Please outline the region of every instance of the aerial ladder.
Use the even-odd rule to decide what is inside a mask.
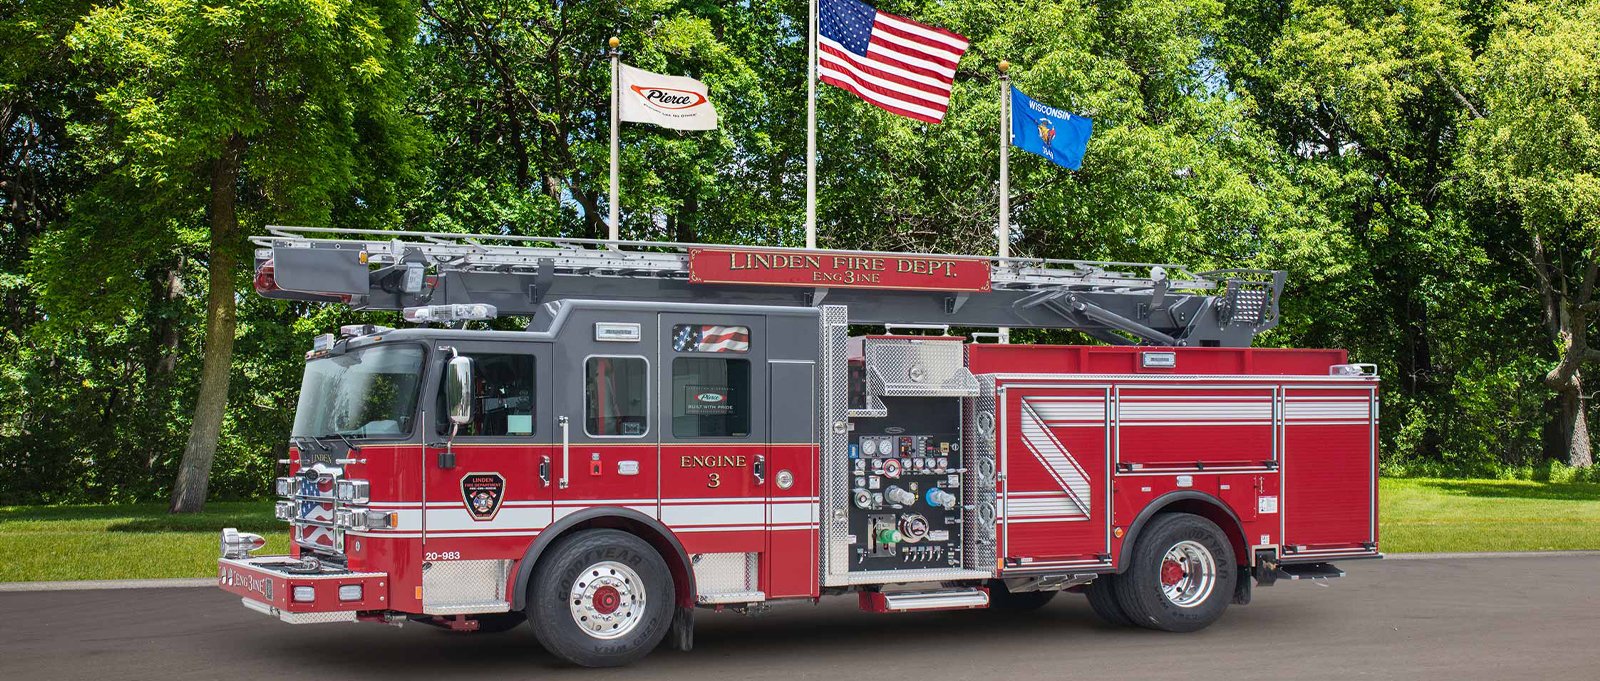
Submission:
[[[344,304],[362,310],[404,310],[435,306],[480,305],[500,316],[536,317],[546,304],[563,298],[757,305],[848,305],[850,322],[864,325],[1070,329],[1118,345],[1249,347],[1255,335],[1277,325],[1285,272],[1259,269],[1194,270],[1178,264],[916,254],[642,241],[616,241],[503,234],[468,234],[275,226],[255,238],[255,289],[267,298]],[[711,256],[796,264],[803,269],[823,255],[835,263],[924,261],[960,265],[977,274],[947,288],[935,281],[900,287],[778,281],[754,273],[749,279],[721,278],[711,283],[696,271]]]

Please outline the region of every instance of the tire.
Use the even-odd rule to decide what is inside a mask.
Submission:
[[[633,535],[618,530],[600,529],[582,531],[561,539],[547,550],[534,570],[526,612],[540,643],[552,654],[568,662],[585,667],[609,667],[625,665],[644,657],[660,643],[670,626],[674,611],[674,584],[666,563],[650,545]]]
[[[1011,592],[1006,589],[1004,582],[996,581],[989,584],[990,609],[1014,612],[1024,612],[1036,610],[1043,607],[1051,601],[1058,592],[1055,591]]]
[[[1118,576],[1114,574],[1106,574],[1097,578],[1085,588],[1085,593],[1092,610],[1099,618],[1108,624],[1121,627],[1132,626],[1132,621],[1118,602],[1116,594],[1116,583]]]
[[[1113,582],[1116,601],[1131,622],[1146,628],[1176,632],[1201,630],[1221,617],[1233,595],[1237,571],[1231,546],[1218,526],[1209,520],[1192,514],[1170,513],[1155,516],[1139,536],[1126,571]]]

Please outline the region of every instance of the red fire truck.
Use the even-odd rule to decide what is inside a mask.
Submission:
[[[1377,376],[1339,350],[1250,348],[1254,335],[1276,324],[1283,273],[1251,270],[1193,272],[1183,266],[471,235],[278,228],[258,240],[256,290],[267,297],[400,311],[413,328],[350,326],[317,339],[307,361],[276,511],[293,537],[289,556],[256,556],[261,537],[223,530],[218,582],[246,606],[289,623],[414,621],[462,631],[500,631],[526,623],[551,654],[583,666],[633,662],[662,643],[687,651],[697,610],[760,610],[771,602],[853,594],[866,612],[1040,607],[1061,591],[1085,594],[1097,615],[1113,623],[1173,631],[1199,630],[1276,580],[1338,577],[1331,560],[1377,558]],[[1010,328],[1072,328],[1106,345],[1032,345],[1007,342]],[[498,318],[501,330],[467,329],[469,322]]]

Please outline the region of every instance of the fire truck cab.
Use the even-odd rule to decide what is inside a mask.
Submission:
[[[614,269],[586,290],[612,291],[610,298],[549,296],[582,266],[556,258],[594,251],[586,244],[473,248],[479,262],[426,244],[369,241],[358,233],[321,241],[292,230],[275,233],[258,255],[257,289],[269,296],[405,309],[408,319],[461,323],[507,307],[528,318],[525,331],[349,326],[308,352],[289,456],[274,485],[293,543],[289,556],[253,556],[261,538],[224,529],[220,587],[241,597],[245,606],[293,623],[408,620],[463,631],[492,631],[527,625],[551,653],[579,665],[608,666],[636,661],[664,640],[685,651],[697,610],[758,610],[773,602],[853,594],[867,612],[1040,607],[1062,590],[1086,594],[1096,613],[1114,623],[1176,631],[1200,629],[1234,603],[1249,603],[1254,585],[1342,576],[1332,559],[1376,558],[1377,376],[1341,351],[1224,347],[1238,329],[1271,325],[1276,293],[1255,299],[1175,293],[1158,278],[1146,288],[1123,286],[1148,306],[1125,322],[1095,316],[1120,298],[1067,296],[1050,315],[1109,334],[1164,333],[1173,345],[1078,346],[984,343],[924,323],[944,319],[965,325],[972,321],[1037,322],[1019,302],[1055,289],[1015,288],[1008,318],[969,301],[1008,290],[1006,276],[985,264],[982,281],[940,281],[911,291],[935,290],[931,311],[917,312],[920,297],[873,307],[868,290],[834,303],[827,288],[799,287],[798,299],[707,287],[729,272],[716,266],[755,262],[750,252],[694,268],[696,252],[651,273],[650,258]],[[894,262],[895,256],[853,254],[846,271],[873,270],[863,257],[886,258],[881,273],[947,277],[972,264],[959,258],[942,267]],[[767,259],[778,275],[829,268],[819,251]],[[888,324],[888,333],[851,333],[857,309],[871,320],[915,314],[923,326]],[[642,275],[669,280],[647,299],[630,289]],[[328,280],[330,259],[346,269],[344,284]]]

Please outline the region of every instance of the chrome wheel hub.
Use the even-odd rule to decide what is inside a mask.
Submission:
[[[602,561],[591,566],[580,573],[569,589],[568,606],[574,621],[586,634],[599,639],[612,639],[625,635],[634,629],[643,618],[646,602],[646,595],[640,576],[626,565],[612,561]]]
[[[1216,562],[1210,551],[1203,545],[1194,541],[1186,540],[1177,543],[1165,553],[1159,571],[1162,590],[1166,598],[1176,606],[1186,608],[1195,607],[1206,601],[1215,587],[1217,576]]]

